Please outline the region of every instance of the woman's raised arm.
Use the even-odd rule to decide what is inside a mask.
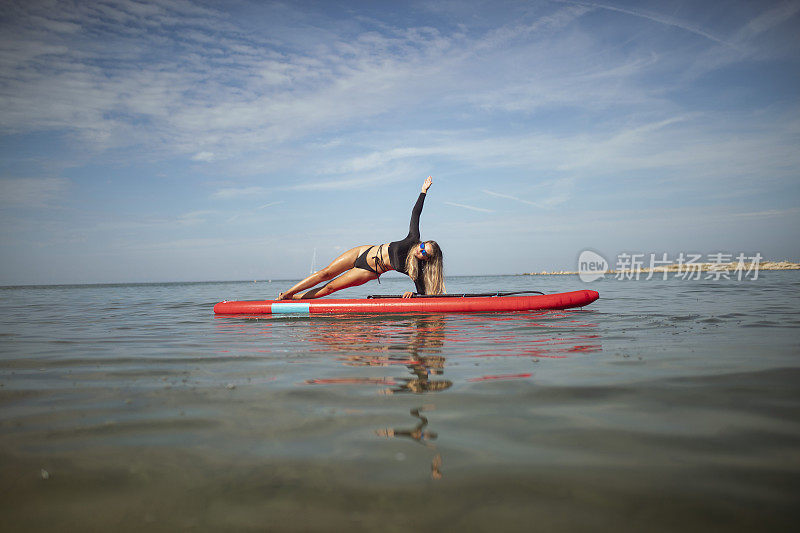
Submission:
[[[427,191],[430,187],[432,183],[432,177],[428,175],[422,186],[421,194],[419,196],[412,210],[412,214],[409,228],[409,232],[406,239],[410,239],[419,240],[420,236],[419,221]]]

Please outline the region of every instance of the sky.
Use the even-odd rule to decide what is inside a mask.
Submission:
[[[161,0],[53,1],[0,1],[0,285],[275,279],[299,279],[351,247],[403,239],[421,183],[430,174],[434,179],[422,217],[422,236],[442,245],[446,275],[507,274],[546,270],[575,270],[578,255],[587,248],[603,255],[612,266],[619,253],[759,253],[767,259],[800,261],[800,1],[411,1],[289,2]]]

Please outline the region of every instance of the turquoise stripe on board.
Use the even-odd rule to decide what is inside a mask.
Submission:
[[[278,314],[301,313],[309,313],[310,302],[281,302],[271,304],[271,311],[273,314],[280,313]]]

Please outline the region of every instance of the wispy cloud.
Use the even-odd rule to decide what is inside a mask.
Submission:
[[[218,212],[211,210],[199,210],[197,211],[188,212],[179,216],[178,223],[185,226],[191,226],[206,223],[209,217],[217,216]]]
[[[761,211],[748,212],[732,213],[728,215],[731,219],[744,218],[752,219],[757,218],[785,218],[788,216],[797,217],[800,213],[800,208],[790,208],[786,209],[776,209]]]
[[[481,191],[486,194],[496,197],[510,200],[542,209],[551,209],[566,202],[571,198],[574,187],[574,180],[569,177],[566,177],[541,183],[537,186],[539,201],[533,201],[527,200],[516,196],[484,189]]]
[[[249,198],[262,196],[268,193],[269,189],[259,186],[253,186],[249,187],[235,187],[219,189],[210,196],[215,199],[229,200],[230,199]]]
[[[734,44],[723,39],[700,27],[670,16],[641,9],[633,9],[604,4],[593,2],[586,2],[571,0],[555,0],[560,2],[623,13],[633,16],[653,21],[662,24],[678,28],[705,38],[722,45],[734,47]]]
[[[71,184],[70,180],[63,178],[13,178],[9,179],[0,179],[0,205],[15,207],[44,207],[50,205],[66,193]]]
[[[419,173],[419,169],[414,169],[404,162],[399,162],[389,167],[382,165],[368,172],[341,174],[335,171],[330,173],[330,178],[310,180],[282,187],[282,190],[307,192],[314,191],[346,190],[378,186],[386,187],[390,184],[406,181],[416,177]],[[339,166],[334,163],[333,168]]]
[[[192,160],[196,161],[207,162],[212,162],[215,158],[215,153],[207,151],[202,151],[204,152],[199,152],[191,157]]]
[[[434,155],[439,155],[441,152],[441,147],[399,147],[381,151],[374,151],[366,155],[360,155],[349,159],[342,164],[329,170],[336,173],[359,173],[383,167],[397,160],[413,158],[419,158]]]
[[[493,211],[489,209],[463,204],[447,201],[445,201],[444,204],[469,210],[486,213],[492,213]]]
[[[800,2],[794,1],[782,2],[768,8],[763,12],[746,23],[736,35],[736,40],[740,42],[746,42],[786,22],[800,12]]]
[[[530,205],[539,206],[537,202],[528,201],[515,196],[496,192],[484,189],[482,192],[495,197],[513,200],[519,202]]]

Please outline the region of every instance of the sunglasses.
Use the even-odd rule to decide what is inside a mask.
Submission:
[[[423,242],[424,243],[420,243],[420,251],[423,257],[425,257],[429,255],[425,248],[425,243]]]

